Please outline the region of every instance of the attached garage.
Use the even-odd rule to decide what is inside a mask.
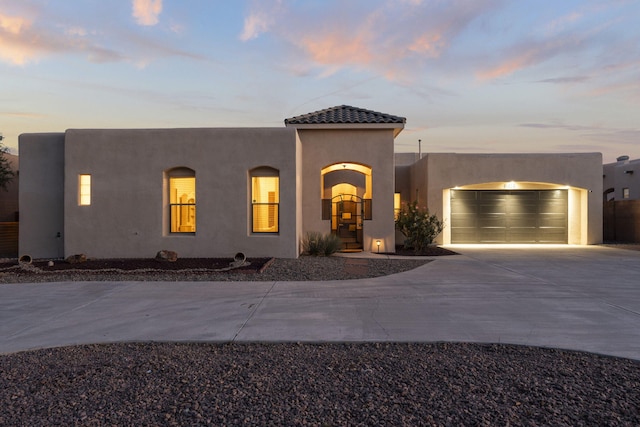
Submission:
[[[450,190],[451,225],[451,244],[473,243],[486,244],[492,243],[561,244],[568,244],[568,190],[556,189],[552,190]]]

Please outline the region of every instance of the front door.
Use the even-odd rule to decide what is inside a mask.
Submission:
[[[362,250],[363,233],[362,226],[363,215],[362,204],[362,199],[356,195],[341,194],[332,199],[332,233],[336,234],[343,241],[343,250]]]

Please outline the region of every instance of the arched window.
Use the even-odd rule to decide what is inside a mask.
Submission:
[[[169,194],[168,198],[169,202],[169,231],[172,233],[195,233],[196,229],[196,184],[195,171],[188,168],[174,168],[167,172]]]
[[[250,174],[251,180],[252,227],[252,233],[279,233],[279,171],[275,169],[267,167],[261,167],[252,170]]]

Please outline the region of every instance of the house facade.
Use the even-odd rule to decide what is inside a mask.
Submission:
[[[250,257],[296,258],[301,252],[300,241],[308,231],[338,234],[347,250],[394,252],[397,237],[394,225],[394,208],[416,197],[448,224],[438,243],[517,241],[548,243],[547,235],[553,235],[553,243],[590,244],[602,240],[602,205],[592,203],[592,193],[602,194],[601,157],[598,153],[563,155],[483,155],[429,154],[424,156],[394,155],[394,138],[404,129],[405,118],[343,105],[287,119],[283,128],[111,129],[70,129],[63,133],[20,135],[21,180],[20,185],[20,254],[38,258],[59,258],[81,253],[98,258],[125,258],[148,257],[163,249],[174,250],[182,257],[229,257],[240,251]],[[503,239],[484,239],[487,229],[486,200],[493,200],[491,209],[503,217]],[[515,236],[514,220],[538,230],[518,240],[506,236]],[[558,214],[547,222],[539,222],[551,213]],[[520,217],[513,209],[525,210]],[[518,204],[523,197],[529,204]]]
[[[619,200],[640,200],[640,159],[631,160],[626,155],[617,157],[616,162],[603,165],[603,175],[604,201]]]

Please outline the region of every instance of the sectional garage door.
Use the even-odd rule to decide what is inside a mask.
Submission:
[[[555,244],[568,242],[567,224],[568,220],[568,190],[451,190],[451,243],[526,243]]]

